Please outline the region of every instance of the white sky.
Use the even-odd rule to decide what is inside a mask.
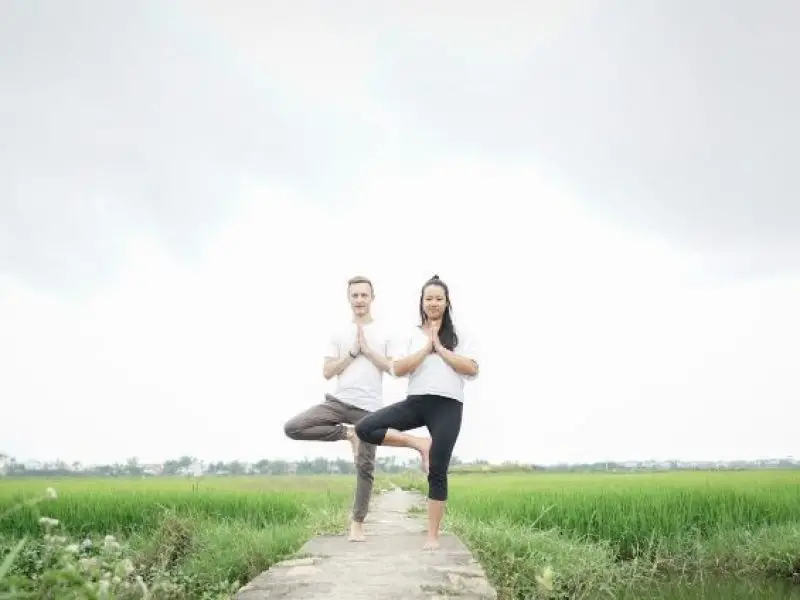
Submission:
[[[705,244],[622,217],[597,203],[585,186],[532,153],[444,143],[445,134],[408,119],[377,79],[392,77],[370,60],[371,49],[399,38],[398,49],[441,35],[465,60],[499,66],[550,44],[588,3],[575,2],[555,11],[542,2],[531,20],[495,19],[416,18],[413,7],[387,9],[385,17],[405,26],[403,34],[359,27],[340,14],[326,21],[313,13],[281,15],[301,30],[294,35],[263,32],[278,10],[239,2],[200,9],[176,6],[158,17],[160,23],[190,22],[203,31],[204,52],[269,88],[298,109],[286,118],[301,119],[318,107],[343,131],[322,159],[309,145],[309,161],[327,159],[319,174],[276,177],[248,166],[214,180],[214,207],[186,240],[175,231],[193,228],[194,204],[173,187],[169,228],[157,204],[148,222],[126,223],[116,197],[68,205],[33,197],[30,232],[23,235],[9,225],[0,276],[0,451],[25,459],[101,462],[136,456],[148,462],[189,454],[208,460],[348,456],[346,444],[300,443],[283,437],[283,421],[323,398],[322,349],[331,330],[349,318],[344,286],[350,275],[367,274],[376,284],[375,315],[398,333],[415,323],[420,284],[435,272],[450,284],[456,320],[480,342],[483,358],[481,378],[468,386],[462,433],[455,451],[459,457],[546,462],[616,459],[798,456],[800,279],[797,269],[769,269],[794,251],[764,228],[761,238]],[[59,210],[80,222],[73,237],[60,238]],[[51,257],[52,274],[19,265],[38,255]],[[386,380],[386,401],[401,400],[406,382]],[[767,266],[747,276],[729,276],[755,257]],[[210,162],[193,173],[193,190],[201,189]],[[14,198],[7,196],[3,219],[14,225]],[[47,285],[68,271],[76,286]],[[131,165],[114,167],[129,181],[139,175]],[[354,139],[380,140],[366,154]],[[74,198],[91,194],[74,181]],[[112,254],[104,271],[94,267]]]

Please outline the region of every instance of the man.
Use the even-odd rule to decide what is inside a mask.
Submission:
[[[373,485],[376,446],[361,442],[355,433],[354,423],[383,405],[382,392],[383,374],[389,371],[391,363],[388,353],[390,343],[385,331],[375,323],[370,312],[375,293],[371,281],[365,277],[353,277],[347,283],[348,297],[353,316],[351,323],[332,335],[325,355],[323,372],[325,379],[338,378],[335,394],[325,394],[325,401],[308,409],[289,420],[284,426],[285,434],[294,440],[334,441],[347,440],[351,444],[357,472],[357,484],[352,513],[349,537],[350,541],[364,541],[363,525],[368,509]]]

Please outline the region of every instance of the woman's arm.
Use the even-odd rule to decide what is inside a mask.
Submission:
[[[393,361],[392,366],[392,372],[395,377],[402,377],[417,369],[424,360],[432,351],[432,344],[429,338],[425,346],[416,352],[401,359]]]
[[[459,374],[469,377],[473,377],[477,376],[479,369],[477,361],[470,357],[459,354],[444,347],[441,342],[437,333],[432,334],[432,342],[433,350],[439,354],[445,362]],[[466,347],[468,353],[471,347],[468,341],[464,345],[460,342],[458,348]]]
[[[473,359],[454,353],[443,346],[439,345],[440,347],[436,349],[437,353],[441,356],[444,361],[459,374],[467,376],[475,376],[478,372],[478,364]]]

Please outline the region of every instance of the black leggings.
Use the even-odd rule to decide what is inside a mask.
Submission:
[[[404,431],[426,426],[430,433],[432,441],[429,458],[428,482],[429,486],[428,498],[443,501],[447,499],[448,491],[447,474],[452,453],[460,431],[463,405],[460,401],[442,396],[425,394],[408,396],[405,400],[389,405],[362,418],[355,426],[356,435],[363,441],[375,445],[382,445],[388,428]]]

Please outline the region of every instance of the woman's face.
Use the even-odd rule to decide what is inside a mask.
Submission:
[[[445,291],[443,286],[432,284],[425,287],[423,294],[423,309],[428,319],[433,320],[440,320],[443,316],[447,305],[447,301]]]

